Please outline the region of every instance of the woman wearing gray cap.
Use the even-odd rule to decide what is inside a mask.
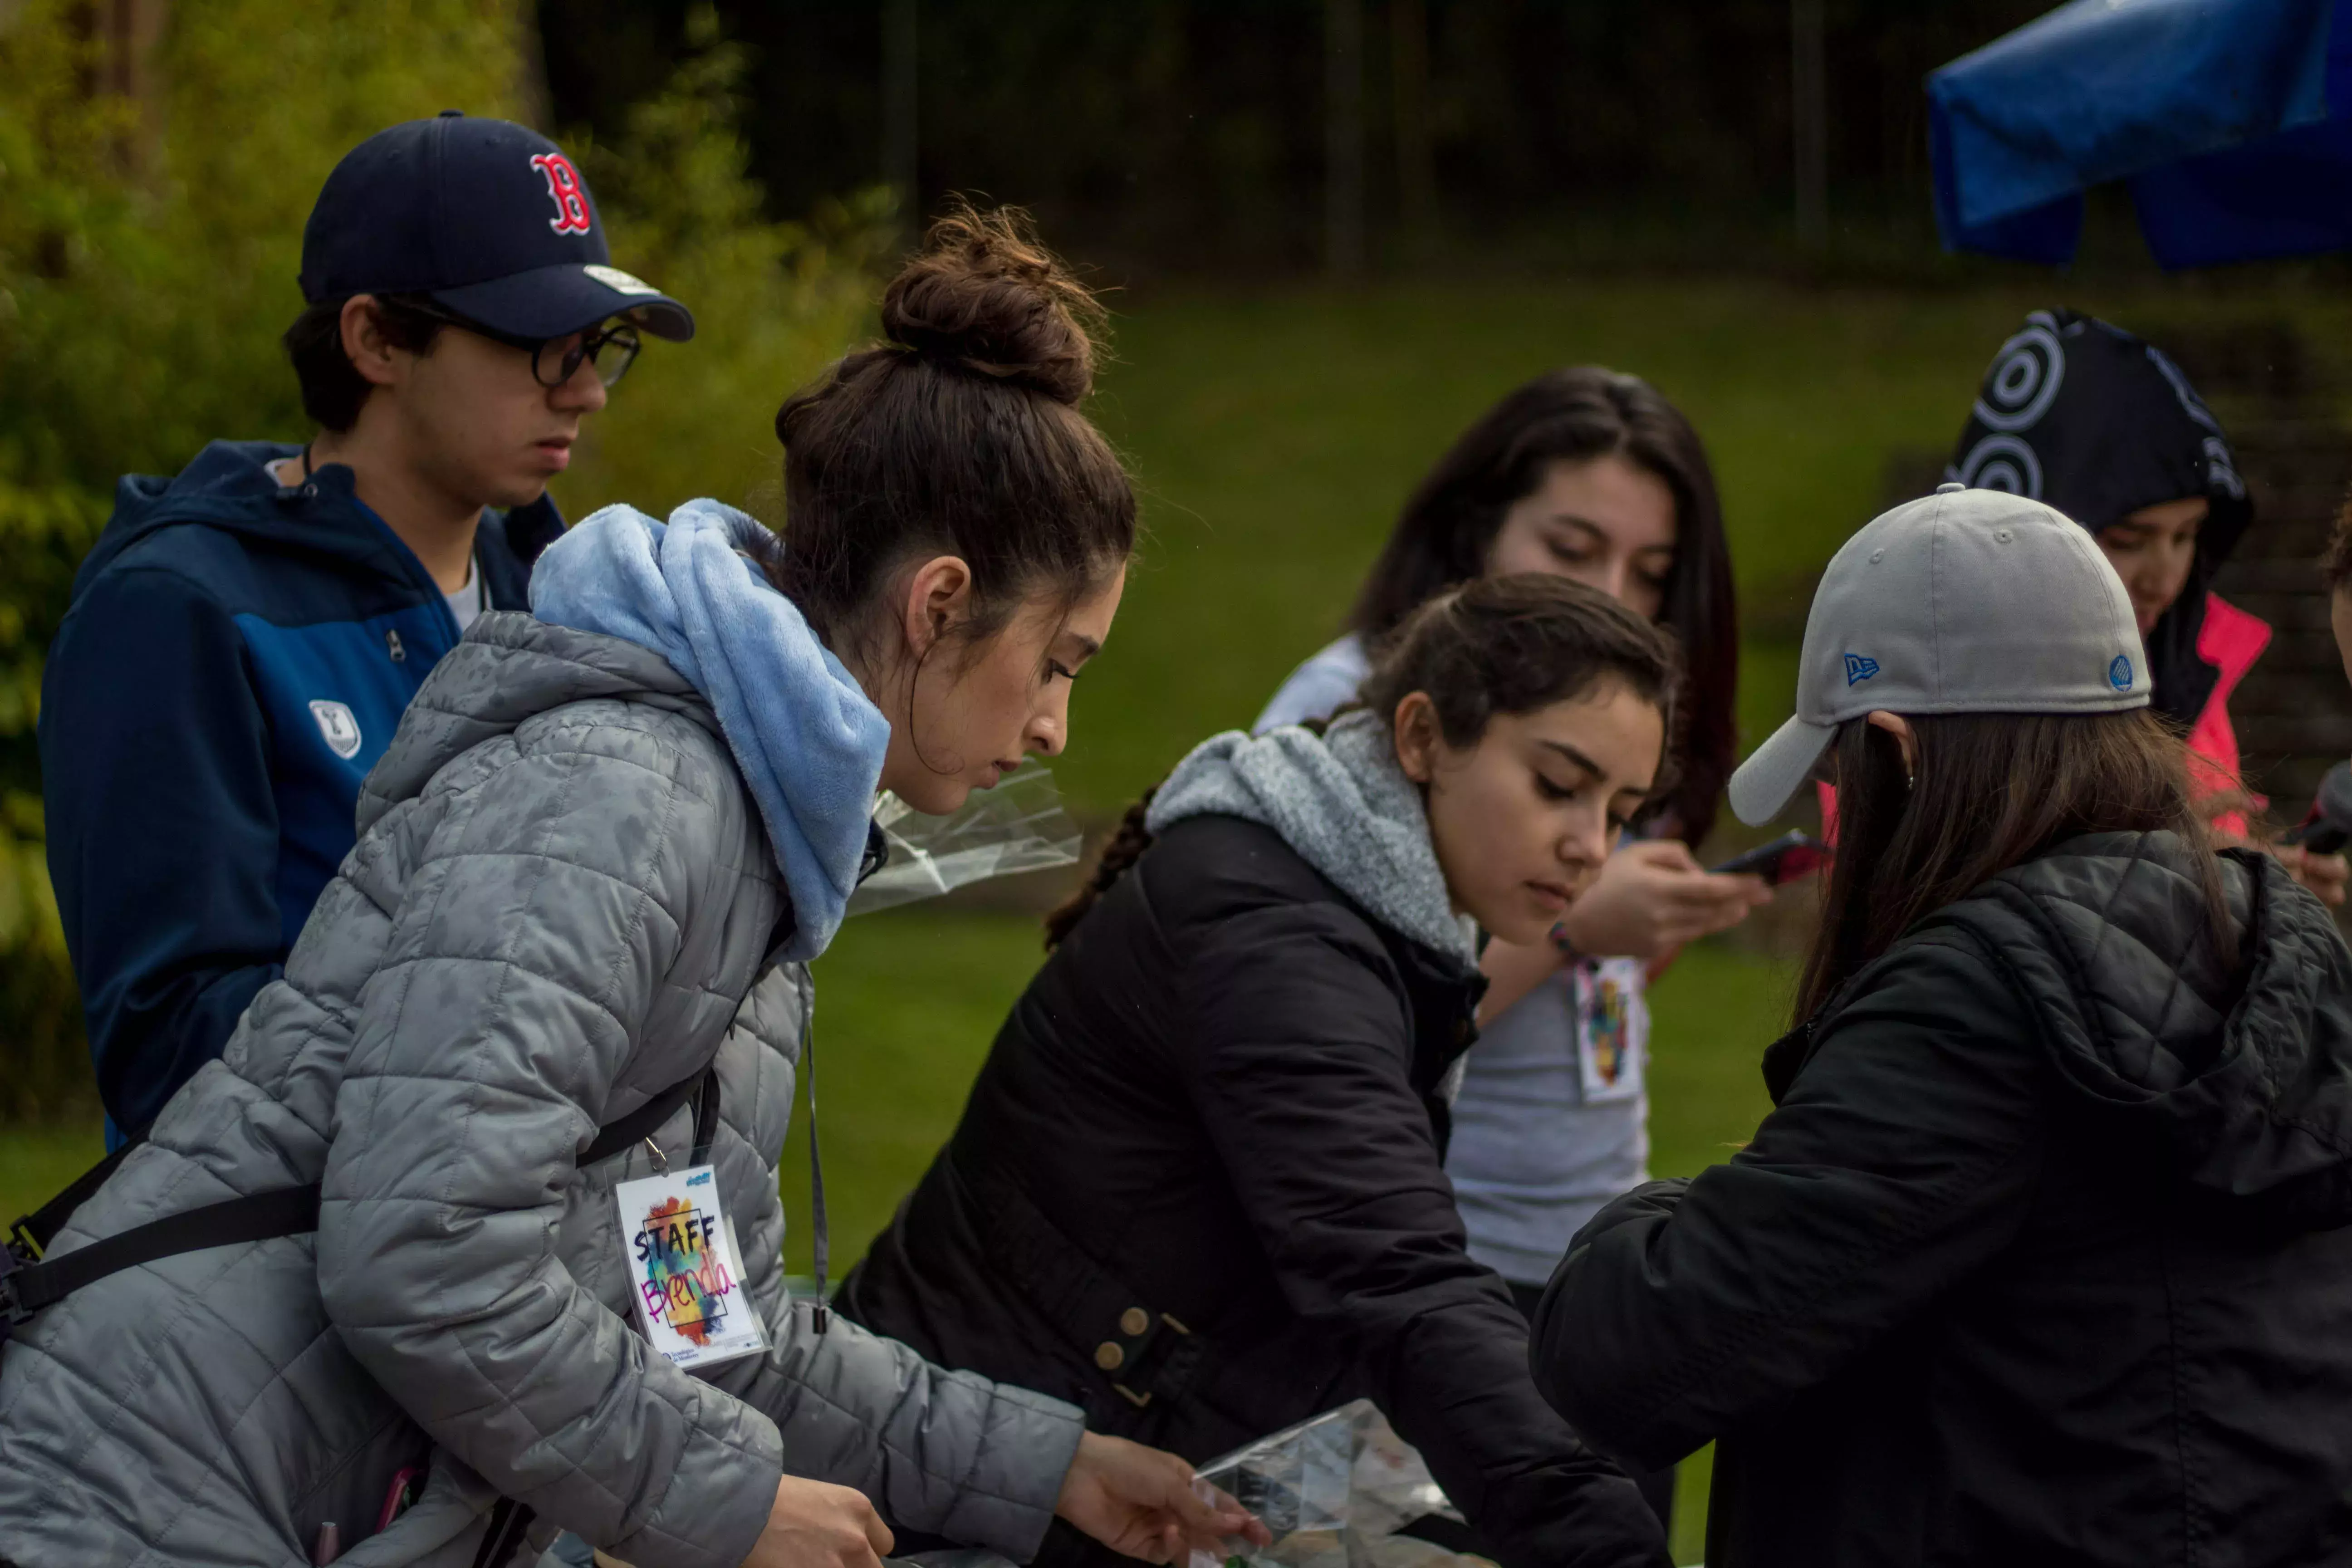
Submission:
[[[2189,792],[2182,744],[2150,714],[2144,654],[2126,589],[2082,529],[2037,501],[1952,485],[1870,523],[1832,559],[1807,623],[1796,714],[1732,778],[1734,811],[1761,823],[1824,763],[1842,800],[1841,846],[1790,1032],[1764,1058],[1777,1108],[1734,1159],[1690,1180],[1650,1184],[1605,1209],[1580,1233],[1539,1312],[1533,1352],[1546,1394],[1593,1443],[1631,1463],[1656,1467],[1718,1440],[1707,1559],[1713,1564],[2226,1561],[2249,1566],[2343,1561],[2352,1540],[2352,959],[2322,907],[2266,854],[2215,848]]]

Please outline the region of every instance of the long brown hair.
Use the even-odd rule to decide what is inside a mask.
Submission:
[[[884,342],[851,353],[783,404],[774,424],[785,448],[786,543],[770,574],[830,646],[862,634],[864,613],[896,566],[920,553],[955,553],[973,570],[974,614],[957,632],[966,641],[985,637],[1041,585],[1074,604],[1123,564],[1135,544],[1136,502],[1126,473],[1108,443],[1078,408],[1090,391],[1103,313],[1094,297],[1038,240],[1019,209],[982,212],[961,205],[931,226],[921,249],[888,286],[880,307]]]
[[[1794,1016],[1801,1021],[1813,1016],[1848,980],[1921,919],[1958,900],[2002,871],[2030,860],[2066,838],[2093,832],[2171,832],[2187,847],[2202,881],[2217,945],[2234,963],[2235,941],[2209,829],[2190,802],[2182,742],[2151,710],[2104,713],[1968,713],[1908,717],[1918,752],[1915,783],[1907,778],[1898,741],[1861,718],[1843,723],[1833,744],[1839,839],[1817,933],[1804,968]]]
[[[1402,700],[1416,691],[1428,695],[1446,744],[1460,750],[1475,744],[1496,716],[1526,713],[1581,696],[1605,681],[1616,681],[1662,712],[1669,733],[1682,671],[1671,637],[1599,590],[1559,577],[1532,574],[1474,580],[1425,603],[1375,649],[1375,667],[1362,686],[1364,706],[1391,722]],[[1146,822],[1151,792],[1127,812],[1084,886],[1046,920],[1046,947],[1055,948],[1152,842]]]
[[[1389,633],[1431,595],[1484,574],[1506,512],[1541,486],[1553,463],[1619,456],[1664,483],[1675,501],[1676,543],[1658,618],[1680,644],[1685,674],[1678,706],[1683,716],[1670,747],[1680,765],[1680,782],[1662,801],[1677,834],[1694,847],[1709,832],[1737,754],[1735,704],[1739,642],[1730,563],[1717,483],[1702,441],[1682,412],[1643,378],[1594,365],[1547,372],[1508,394],[1463,434],[1416,488],[1360,590],[1350,627],[1370,642]]]

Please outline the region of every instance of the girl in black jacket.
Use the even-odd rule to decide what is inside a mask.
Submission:
[[[2352,1562],[2352,965],[2326,911],[2271,856],[2235,847],[2217,856],[2189,792],[2182,742],[2148,711],[2147,663],[2123,584],[2074,522],[2036,501],[1951,485],[1871,523],[1833,559],[1811,611],[1796,717],[1734,775],[1731,805],[1750,822],[1771,816],[1823,757],[1840,792],[1842,841],[1791,1033],[1763,1061],[1777,1108],[1737,1156],[1691,1180],[1652,1183],[1607,1207],[1580,1231],[1537,1315],[1535,1365],[1548,1395],[1597,1445],[1635,1465],[1664,1465],[1717,1438],[1709,1565],[2214,1564],[2260,1568]]]
[[[1677,671],[1664,636],[1597,591],[1552,577],[1483,579],[1439,598],[1407,622],[1366,687],[1366,704],[1319,733],[1296,727],[1204,742],[1129,819],[1085,895],[1050,926],[1055,952],[1006,1020],[951,1142],[839,1295],[844,1314],[950,1365],[1019,1380],[1080,1403],[1095,1428],[1145,1438],[1198,1461],[1359,1396],[1370,1395],[1423,1455],[1491,1553],[1509,1568],[1664,1563],[1663,1531],[1630,1481],[1591,1454],[1538,1395],[1527,1371],[1525,1327],[1498,1278],[1470,1259],[1442,1163],[1449,1072],[1475,1035],[1475,926],[1508,941],[1538,941],[1597,869],[1628,817],[1654,791]],[[1079,1561],[1093,1549],[1073,1534],[1048,1540],[1045,1560]]]

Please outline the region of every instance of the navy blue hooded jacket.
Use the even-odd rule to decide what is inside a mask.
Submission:
[[[85,1009],[101,1098],[116,1128],[143,1126],[203,1063],[219,1055],[248,1002],[278,971],[316,899],[354,842],[356,795],[415,693],[459,634],[441,590],[412,552],[355,494],[349,467],[324,466],[305,484],[281,487],[264,466],[300,451],[279,444],[214,442],[175,479],[125,477],[113,517],[75,579],[72,603],[46,663],[39,727],[49,868]],[[475,552],[486,608],[526,608],[530,563],[563,526],[545,498],[509,513],[486,512]]]

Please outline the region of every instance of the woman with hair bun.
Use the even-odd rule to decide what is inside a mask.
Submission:
[[[1133,539],[1134,500],[1118,459],[1079,408],[1091,381],[1093,302],[1012,215],[961,211],[942,221],[883,299],[884,344],[852,354],[784,406],[785,539],[716,501],[688,502],[665,523],[612,506],[551,546],[536,568],[530,613],[486,614],[427,680],[362,796],[359,844],[236,1032],[28,1268],[3,1279],[19,1321],[0,1362],[0,1559],[24,1568],[136,1562],[505,1565],[562,1528],[641,1567],[873,1568],[893,1539],[880,1518],[1025,1560],[1057,1515],[1114,1549],[1166,1562],[1255,1522],[1193,1497],[1181,1460],[1087,1431],[1071,1405],[936,1365],[785,1293],[776,1177],[813,1002],[806,962],[825,949],[877,841],[869,819],[877,787],[938,813],[1066,739],[1069,680],[1108,635]]]
[[[842,1311],[949,1364],[1039,1388],[1082,1405],[1093,1424],[1202,1460],[1356,1398],[1369,1396],[1419,1450],[1489,1555],[1507,1568],[1652,1568],[1665,1562],[1664,1531],[1632,1482],[1596,1457],[1537,1397],[1527,1370],[1525,1329],[1500,1279],[1468,1255],[1442,1161],[1449,1073],[1474,1034],[1476,927],[1520,942],[1540,940],[1655,790],[1680,674],[1666,637],[1600,592],[1549,576],[1475,580],[1408,616],[1370,674],[1363,708],[1318,729],[1212,737],[1129,816],[1084,892],[1048,922],[1051,955],[1004,1022],[951,1140],[840,1293]],[[1099,1563],[1100,1549],[1057,1530],[1045,1561]]]

